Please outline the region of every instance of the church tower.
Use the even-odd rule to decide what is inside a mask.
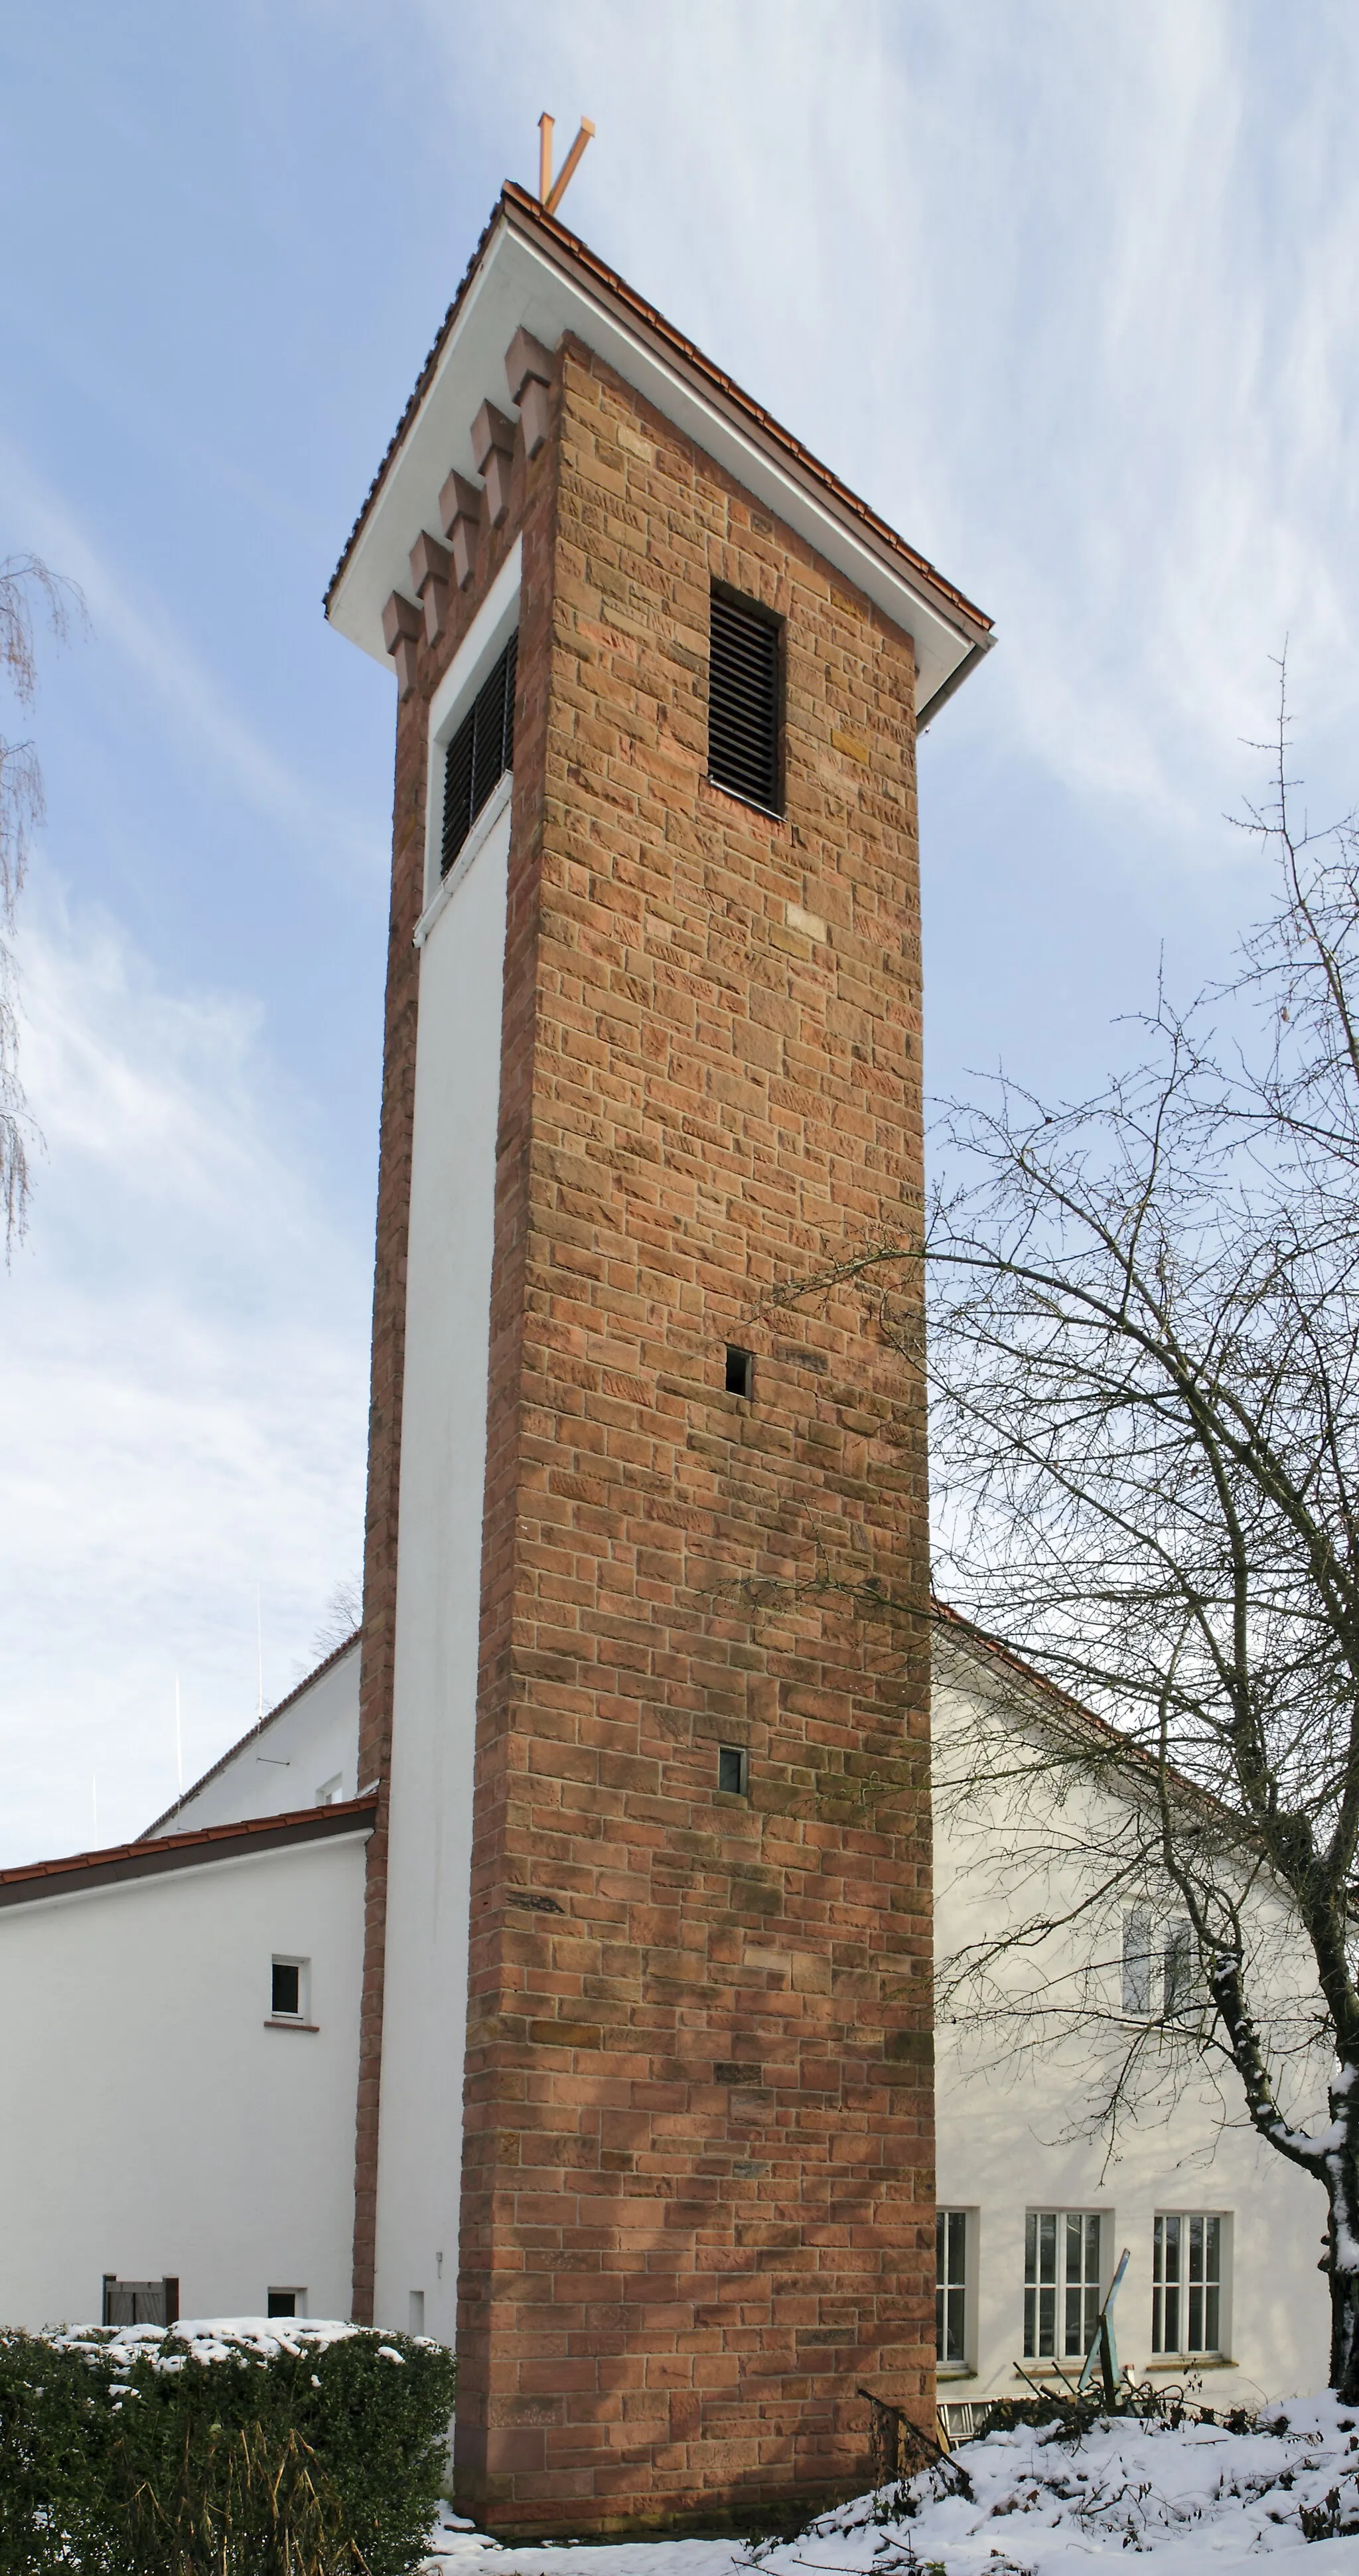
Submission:
[[[847,1248],[911,1234],[922,1193],[916,734],[988,646],[989,621],[526,192],[507,185],[431,352],[328,592],[331,622],[397,673],[398,718],[372,1369],[360,1781],[380,1802],[369,1849],[353,2313],[458,2343],[457,2493],[497,2532],[608,2531],[852,2493],[867,2477],[865,2388],[927,2421],[934,2374],[927,1629],[926,1446],[923,1382],[835,1296],[781,1311],[769,1294]]]

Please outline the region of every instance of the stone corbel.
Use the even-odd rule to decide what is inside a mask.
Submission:
[[[535,458],[546,442],[549,425],[549,403],[553,364],[551,353],[522,326],[516,331],[506,355],[505,366],[511,401],[519,408],[528,460]]]
[[[403,702],[413,693],[417,678],[417,646],[424,629],[424,621],[420,609],[406,597],[394,591],[389,597],[383,611],[383,632],[388,651],[395,661],[399,687],[399,700]]]
[[[451,562],[449,551],[426,531],[422,530],[410,552],[409,562],[413,585],[423,605],[426,641],[431,645],[437,642],[446,625],[448,590]]]
[[[511,467],[516,425],[488,401],[483,401],[472,424],[471,437],[476,470],[483,476],[490,508],[491,526],[499,528],[509,515]]]
[[[449,474],[440,492],[439,504],[442,523],[451,547],[454,576],[460,590],[467,588],[475,574],[482,497],[480,489],[454,470]]]

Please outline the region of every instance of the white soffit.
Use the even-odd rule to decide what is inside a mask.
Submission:
[[[390,666],[382,629],[382,608],[393,590],[412,596],[408,555],[422,529],[441,534],[437,496],[451,468],[477,480],[469,432],[482,400],[510,412],[504,357],[519,326],[553,349],[569,329],[743,486],[843,574],[915,641],[918,710],[923,710],[993,638],[984,626],[952,612],[879,543],[798,474],[793,462],[685,372],[683,364],[664,354],[501,213],[417,411],[390,461],[330,597],[328,614],[335,627],[381,663]]]

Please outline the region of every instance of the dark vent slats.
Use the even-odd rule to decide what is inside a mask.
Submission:
[[[709,774],[719,786],[773,813],[779,810],[779,632],[777,624],[754,607],[714,591],[711,601],[709,707]]]
[[[489,675],[446,749],[441,857],[441,875],[446,876],[501,776],[512,767],[517,640],[515,633]]]

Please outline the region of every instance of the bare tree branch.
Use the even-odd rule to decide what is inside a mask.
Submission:
[[[921,1267],[925,1272],[940,1591],[985,1635],[1021,1639],[1044,1677],[1078,1705],[1068,1717],[1033,1677],[948,1788],[959,1814],[984,1789],[1003,1924],[941,1966],[940,2003],[1019,2046],[1048,2046],[1076,2028],[1106,2032],[1091,2060],[1089,2116],[1111,2131],[1197,2066],[1230,2067],[1248,2124],[1327,2191],[1333,2383],[1359,2404],[1359,2004],[1353,1923],[1359,1836],[1359,826],[1352,815],[1315,833],[1297,820],[1283,670],[1269,797],[1244,820],[1277,863],[1277,907],[1246,944],[1237,975],[1179,1014],[1162,993],[1142,1025],[1146,1055],[1093,1099],[1047,1106],[1003,1075],[976,1099],[946,1104],[938,1131],[946,1173],[914,1235],[849,1250],[814,1278],[787,1282],[775,1303],[859,1287],[875,1328],[918,1357]],[[1130,2015],[1110,1942],[1128,1907],[1174,1912],[1198,1957],[1191,1998],[1167,1963],[1161,2009]],[[1329,2116],[1304,2117],[1321,2050],[1329,2061]],[[1095,1791],[1099,1831],[1082,1820]]]
[[[12,939],[32,836],[44,817],[43,783],[36,748],[31,738],[11,740],[0,733],[0,1208],[3,1212],[7,1261],[25,1230],[30,1187],[29,1142],[34,1133],[18,1072],[17,968]],[[0,559],[0,672],[21,709],[33,706],[37,689],[35,619],[44,620],[57,643],[66,641],[74,620],[85,620],[80,590],[31,554]]]

